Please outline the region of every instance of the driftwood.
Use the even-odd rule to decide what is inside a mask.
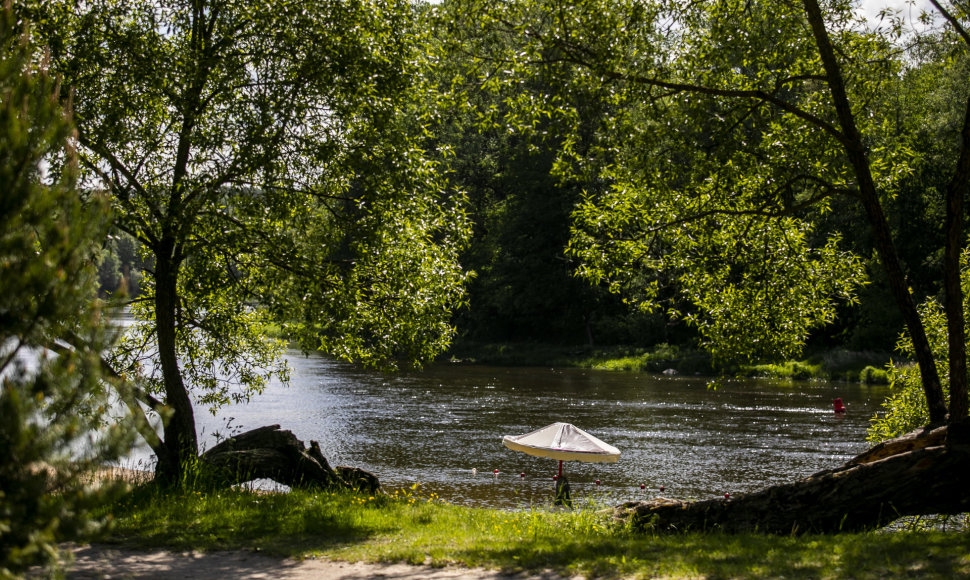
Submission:
[[[797,482],[770,487],[762,491],[725,499],[686,502],[662,498],[644,502],[629,502],[616,507],[614,513],[617,519],[628,521],[637,529],[676,530],[720,530],[732,532],[756,531],[779,534],[865,530],[883,526],[902,516],[925,514],[956,514],[970,511],[970,423],[956,423],[945,427],[915,432],[861,454],[837,469],[820,472]]]
[[[281,430],[278,424],[255,429],[235,436],[221,442],[204,453],[201,457],[203,462],[216,476],[220,482],[229,485],[260,479],[269,479],[284,485],[299,488],[348,488],[373,493],[381,493],[381,486],[377,477],[370,473],[356,468],[344,467],[332,468],[322,454],[317,441],[311,441],[308,448],[291,431]]]

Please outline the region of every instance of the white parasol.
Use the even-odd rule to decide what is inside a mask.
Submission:
[[[527,434],[516,436],[504,436],[503,443],[507,448],[540,457],[546,457],[559,460],[559,475],[562,476],[562,461],[569,460],[588,462],[617,462],[620,456],[619,450],[569,423],[557,422]]]

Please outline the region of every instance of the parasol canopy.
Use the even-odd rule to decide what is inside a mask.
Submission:
[[[524,435],[512,436],[504,436],[503,443],[507,448],[536,456],[557,459],[561,461],[568,460],[587,462],[617,462],[620,455],[619,450],[569,423],[557,422]]]

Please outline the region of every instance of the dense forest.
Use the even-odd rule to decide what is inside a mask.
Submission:
[[[14,362],[20,349],[43,348],[88,357],[83,387],[111,384],[131,424],[156,455],[158,479],[176,483],[200,453],[193,403],[213,408],[257,394],[272,377],[287,378],[283,341],[266,336],[271,325],[301,347],[387,370],[425,365],[457,340],[548,343],[579,346],[677,344],[703,349],[720,363],[794,358],[811,346],[899,352],[916,364],[898,370],[899,384],[917,394],[902,426],[957,424],[968,415],[965,318],[966,196],[970,187],[970,36],[966,1],[937,2],[922,15],[887,10],[874,17],[841,0],[682,3],[654,0],[568,2],[564,0],[447,0],[433,4],[394,0],[294,3],[221,0],[44,2],[27,0],[4,11],[4,170],[25,194],[4,196],[4,251],[3,360],[6,405],[14,388],[48,389]],[[109,349],[97,330],[101,309],[127,307],[137,323]],[[66,286],[86,294],[96,277],[99,298],[66,293],[85,319],[72,326],[53,305]],[[14,271],[48,289],[32,298]],[[26,220],[51,214],[54,229]],[[25,406],[12,425],[36,412]],[[82,410],[96,417],[97,401]]]

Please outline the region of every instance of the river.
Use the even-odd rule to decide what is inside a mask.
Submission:
[[[865,429],[888,392],[887,387],[845,383],[756,380],[723,380],[713,389],[705,378],[572,369],[494,367],[440,364],[420,372],[388,375],[362,369],[321,356],[290,352],[288,358],[293,371],[289,387],[274,383],[249,403],[225,407],[215,416],[200,408],[196,413],[203,445],[211,446],[222,436],[277,422],[305,441],[316,440],[331,464],[356,466],[374,472],[390,490],[419,484],[418,493],[458,504],[504,508],[526,508],[550,503],[558,462],[511,451],[502,445],[502,436],[525,433],[557,421],[570,422],[622,450],[621,460],[614,464],[564,463],[574,499],[609,505],[659,495],[679,499],[702,499],[752,491],[837,466],[866,448]],[[833,414],[832,398],[841,396],[849,410],[845,417]]]

